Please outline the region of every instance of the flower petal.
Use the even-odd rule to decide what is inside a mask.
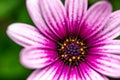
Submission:
[[[93,52],[100,53],[98,52],[103,53],[109,53],[120,54],[120,40],[109,40],[101,42],[100,42],[92,45],[88,47],[91,47],[89,48],[89,52]]]
[[[39,69],[35,71],[29,76],[27,80],[58,80],[58,79],[60,75],[56,73],[60,72],[60,74],[63,68],[61,61],[60,62],[59,60],[54,63],[55,64],[50,65],[47,67],[43,69]],[[64,80],[63,78],[62,80]],[[56,78],[56,76],[57,76],[57,77]]]
[[[78,31],[80,23],[84,15],[87,10],[87,0],[66,0],[65,2],[65,6],[67,13],[67,14],[69,18],[69,25],[70,23],[69,27],[68,31],[69,29],[69,34],[72,34],[70,35],[74,34],[75,35]]]
[[[58,79],[59,80],[69,80],[69,76],[70,66],[69,66],[65,64],[63,67],[63,69]]]
[[[101,53],[97,53],[99,54],[92,55],[92,54],[87,56],[86,61],[91,67],[100,73],[105,75],[111,77],[117,78],[120,77],[120,56],[119,55],[109,54]]]
[[[9,37],[17,43],[25,47],[33,45],[42,45],[42,43],[44,47],[46,45],[47,47],[49,43],[50,44],[54,45],[56,43],[54,43],[40,34],[38,30],[34,27],[33,26],[21,23],[15,23],[11,25],[10,25],[7,30],[7,33]]]
[[[44,18],[44,19],[49,27],[54,33],[55,34],[61,39],[65,38],[66,37],[66,33],[67,23],[66,25],[67,19],[66,21],[67,17],[66,14],[65,9],[61,1],[59,0],[40,0],[40,5],[42,14]]]
[[[80,75],[77,67],[75,66],[74,66],[70,68],[69,77],[69,79],[67,80],[82,80],[81,75]]]
[[[88,11],[88,13],[87,11],[83,20],[83,22],[81,26],[82,26],[80,31],[81,35],[84,39],[89,39],[90,37],[94,37],[95,34],[100,30],[102,30],[100,29],[104,26],[108,19],[110,14],[112,11],[112,7],[110,3],[106,1],[101,1],[96,3],[91,7],[90,8]]]
[[[61,60],[59,60],[57,61],[51,65],[48,66],[48,67],[41,70],[41,69],[35,71],[29,76],[27,80],[41,80],[39,79],[44,80],[81,80],[80,77],[75,73],[77,72],[78,74],[77,68],[73,67],[70,69],[70,66],[65,65]]]
[[[97,39],[97,41],[100,40],[98,41],[102,40],[100,41],[113,39],[119,36],[120,34],[120,17],[119,13],[120,15],[120,10],[117,11],[113,12],[110,16],[110,17],[108,21],[101,31],[101,32],[98,33],[94,39],[94,40]]]
[[[27,48],[26,48],[21,51],[20,58],[21,63],[25,66],[29,68],[36,69],[34,68],[39,68],[39,69],[44,67],[54,62],[58,59],[58,55],[56,51],[51,49],[44,48],[42,47],[32,46]]]
[[[55,41],[58,39],[52,32],[48,27],[43,19],[42,15],[40,10],[39,3],[40,0],[27,0],[26,2],[28,11],[30,15],[30,16],[35,24],[40,30],[42,34],[43,34],[49,38]],[[33,12],[33,10],[34,10],[34,11]]]
[[[84,62],[83,62],[77,67],[79,67],[79,71],[81,75],[82,79],[83,80],[108,80],[108,78],[98,73]]]

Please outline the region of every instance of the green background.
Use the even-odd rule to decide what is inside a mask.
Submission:
[[[0,0],[0,80],[26,80],[26,79],[32,71],[33,70],[30,70],[21,65],[19,61],[19,53],[22,48],[22,47],[13,42],[6,34],[6,32],[7,26],[11,24],[12,23],[17,22],[21,22],[34,25],[33,24],[28,14],[25,3],[25,0]],[[110,2],[111,2],[113,6],[113,10],[117,10],[120,9],[120,0],[110,0]],[[99,0],[89,0],[89,6],[96,2],[97,1]],[[120,80],[120,79],[110,79],[113,80]],[[63,1],[65,0],[61,0]]]

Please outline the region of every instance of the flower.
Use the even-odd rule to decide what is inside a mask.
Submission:
[[[107,76],[116,78],[120,77],[120,40],[115,39],[120,33],[120,10],[116,11],[112,13],[112,9],[111,4],[107,1],[100,1],[96,3],[87,10],[87,0],[65,0],[65,8],[63,5],[61,1],[59,0],[27,0],[27,8],[30,15],[36,27],[34,27],[30,25],[22,23],[16,23],[12,24],[8,27],[7,32],[8,36],[17,43],[24,47],[20,54],[20,60],[22,64],[28,68],[32,69],[36,69],[35,70],[27,79],[28,80],[108,80]]]

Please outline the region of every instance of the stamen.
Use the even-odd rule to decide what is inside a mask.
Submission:
[[[63,59],[65,55],[63,54],[61,56]]]
[[[84,49],[82,48],[80,48],[80,51],[84,51]]]
[[[66,46],[68,44],[65,43],[62,45]]]
[[[61,48],[63,51],[64,47],[64,46],[62,46]]]
[[[66,38],[66,42],[69,42],[68,38],[67,40]]]
[[[74,42],[76,40],[73,39],[70,41]]]
[[[80,44],[80,42],[78,41],[75,43]]]
[[[80,42],[80,45],[83,46],[85,44],[82,42]]]
[[[65,64],[72,65],[77,65],[82,61],[84,61],[85,56],[87,49],[86,51],[87,48],[84,42],[82,41],[80,40],[82,39],[78,39],[73,37],[68,37],[70,38],[66,38],[66,40],[61,43],[59,41],[58,45],[60,46],[58,49],[59,52],[58,52],[61,57],[61,60],[63,60]]]
[[[80,53],[83,55],[86,53],[84,51]]]
[[[75,56],[71,56],[73,57],[71,58],[75,60],[77,58]]]
[[[64,57],[67,57],[67,54],[65,54]]]
[[[69,62],[72,62],[72,59],[70,57]]]
[[[77,57],[78,61],[81,57],[79,56]]]

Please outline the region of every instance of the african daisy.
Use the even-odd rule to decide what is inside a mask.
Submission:
[[[115,40],[116,37],[119,36],[120,32],[120,12],[119,10],[112,13],[112,9],[111,4],[107,1],[100,1],[91,6],[87,11],[87,7],[88,1],[86,0],[65,0],[65,8],[64,6],[60,0],[27,0],[27,8],[30,15],[36,27],[34,27],[31,25],[26,24],[22,23],[15,23],[10,25],[7,30],[7,33],[10,38],[20,45],[24,47],[20,54],[20,60],[23,65],[28,68],[36,70],[26,79],[29,80],[108,80],[107,76],[116,78],[120,77],[120,40]]]

